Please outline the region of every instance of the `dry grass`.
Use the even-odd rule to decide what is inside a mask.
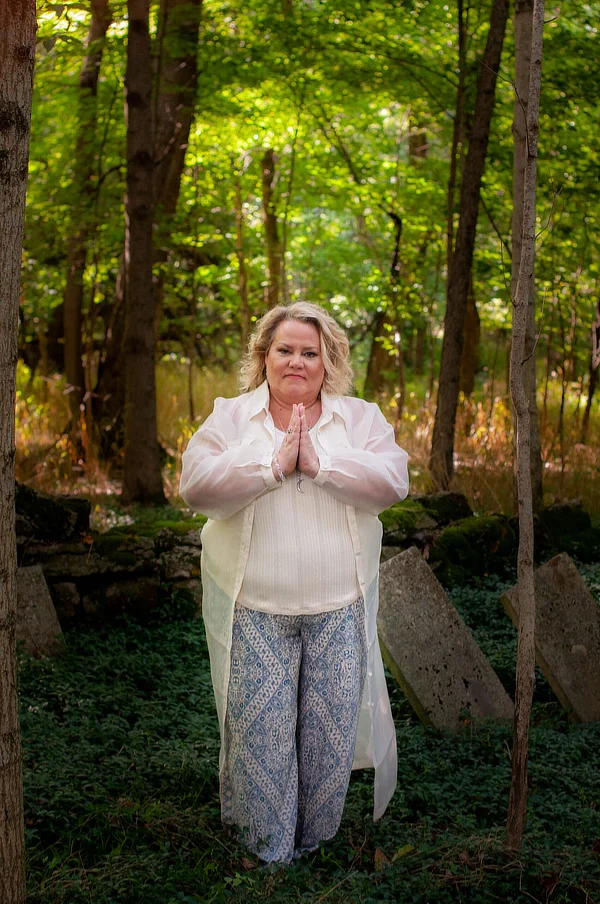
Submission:
[[[37,378],[28,386],[28,370],[21,364],[18,373],[16,478],[42,491],[82,493],[100,501],[120,493],[119,477],[111,466],[86,468],[63,431],[69,417],[64,381],[58,375],[45,382]],[[461,400],[457,420],[453,489],[463,492],[476,512],[512,512],[512,421],[508,397],[496,395],[492,400],[484,383],[473,400]],[[578,398],[575,385],[567,395],[562,438],[559,429],[560,386],[552,386],[548,399],[546,423],[542,430],[545,503],[580,499],[591,515],[600,515],[600,421],[595,403],[585,445],[578,443],[585,398]],[[177,360],[161,361],[157,370],[158,389],[157,410],[159,440],[175,462],[164,470],[165,490],[170,500],[177,505],[181,454],[194,430],[210,414],[215,396],[234,396],[238,390],[236,374],[193,368],[193,421],[190,414],[188,365]],[[409,451],[412,492],[425,492],[431,488],[427,467],[435,407],[418,385],[408,394],[401,424],[396,423],[396,408],[393,396],[380,400],[385,414],[396,427],[398,442]]]

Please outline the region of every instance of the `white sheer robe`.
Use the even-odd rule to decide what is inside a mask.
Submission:
[[[272,473],[271,463],[275,442],[275,428],[268,410],[269,390],[265,382],[254,391],[231,399],[216,398],[213,412],[192,438],[183,456],[180,494],[191,508],[207,515],[209,519],[202,532],[203,613],[211,662],[211,670],[221,733],[221,768],[224,760],[225,722],[234,606],[242,583],[251,537],[255,500],[265,492],[277,492],[281,486]],[[395,734],[377,635],[378,575],[382,528],[377,514],[406,496],[408,490],[407,453],[396,444],[393,432],[377,405],[352,397],[331,398],[322,393],[323,412],[313,438],[321,468],[313,480],[345,505],[361,591],[365,599],[365,624],[368,648],[368,667],[355,751],[354,768],[376,767],[374,819],[381,817],[395,790],[397,767]]]

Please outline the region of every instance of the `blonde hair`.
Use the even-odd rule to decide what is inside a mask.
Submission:
[[[240,366],[240,387],[243,392],[256,389],[266,379],[266,369],[265,360],[278,326],[285,320],[296,320],[314,325],[319,332],[321,351],[325,371],[322,389],[327,395],[340,396],[347,394],[351,387],[353,374],[349,359],[349,344],[344,331],[328,313],[318,305],[306,302],[297,302],[286,306],[281,305],[271,309],[258,321],[255,329],[250,338],[248,348]]]

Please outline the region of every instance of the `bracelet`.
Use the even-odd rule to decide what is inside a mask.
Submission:
[[[272,459],[279,477],[280,482],[283,482],[286,478],[282,471],[281,467],[276,454],[274,454]]]

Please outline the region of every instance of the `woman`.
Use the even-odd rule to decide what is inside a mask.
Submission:
[[[191,439],[183,457],[180,493],[190,507],[210,517],[202,532],[203,608],[221,736],[220,777],[223,821],[243,828],[247,845],[265,861],[288,862],[337,833],[352,768],[376,767],[374,819],[381,817],[395,789],[397,767],[395,735],[376,630],[381,524],[376,515],[408,494],[407,454],[395,444],[393,431],[376,405],[345,395],[351,383],[348,342],[340,326],[318,305],[298,303],[272,309],[259,321],[242,368],[242,395],[232,399],[217,398],[211,415]]]

